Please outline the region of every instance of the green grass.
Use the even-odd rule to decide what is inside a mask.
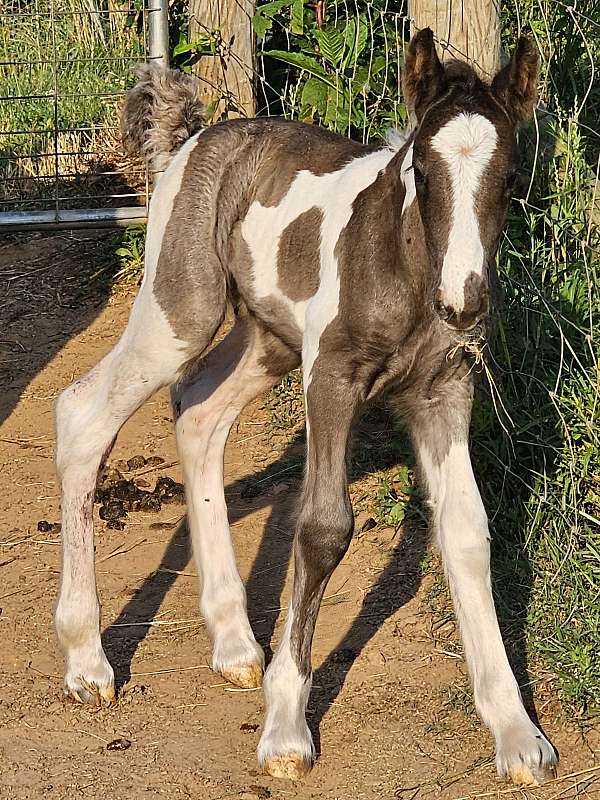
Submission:
[[[82,4],[73,0],[56,0],[54,21],[48,13],[50,4],[29,4],[25,9],[19,0],[9,0],[2,8],[3,13],[20,12],[22,16],[0,17],[0,74],[1,95],[11,99],[0,100],[0,202],[4,210],[21,210],[51,207],[41,199],[54,196],[53,176],[57,168],[62,176],[60,194],[100,194],[97,180],[88,184],[84,178],[89,171],[97,169],[115,144],[119,97],[131,79],[131,67],[143,54],[143,44],[138,34],[136,12],[119,13],[129,8],[129,2],[95,1],[96,15],[81,14]],[[52,131],[56,123],[60,132],[56,140]],[[59,98],[55,105],[53,96],[56,89]]]

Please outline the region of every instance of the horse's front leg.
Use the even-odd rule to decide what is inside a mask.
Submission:
[[[557,762],[554,748],[532,722],[524,708],[519,687],[512,672],[502,640],[492,596],[490,573],[490,537],[487,517],[474,476],[469,453],[468,438],[472,393],[466,379],[447,388],[444,397],[426,401],[415,413],[409,415],[409,424],[418,459],[428,487],[435,528],[462,636],[466,661],[472,678],[475,704],[480,715],[494,736],[496,744],[496,763],[499,774],[511,778],[516,784],[536,784],[551,776]]]
[[[266,722],[258,749],[259,762],[270,775],[294,780],[308,772],[314,759],[314,747],[305,716],[312,681],[311,646],[315,624],[324,590],[334,570],[347,550],[353,531],[353,516],[347,486],[346,455],[351,424],[360,400],[358,386],[349,384],[336,376],[333,363],[330,370],[320,362],[317,374],[313,371],[310,383],[305,374],[307,434],[308,447],[306,475],[294,545],[295,569],[293,591],[283,635],[263,682],[266,704]]]

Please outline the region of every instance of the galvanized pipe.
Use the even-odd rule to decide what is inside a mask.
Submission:
[[[49,230],[84,228],[117,227],[125,227],[131,224],[142,223],[146,222],[146,208],[142,206],[99,209],[81,209],[50,211],[5,212],[0,213],[0,232],[23,230]]]
[[[148,0],[148,19],[149,41],[149,60],[157,62],[166,67],[169,67],[169,40],[168,17],[168,0]]]

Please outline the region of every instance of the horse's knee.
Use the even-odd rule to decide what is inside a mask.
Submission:
[[[317,507],[303,508],[300,516],[297,537],[297,548],[302,559],[307,568],[317,574],[328,575],[333,571],[348,549],[354,529],[354,519],[349,501],[345,498]]]

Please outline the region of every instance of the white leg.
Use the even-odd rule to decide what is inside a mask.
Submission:
[[[264,728],[258,747],[258,760],[262,767],[274,777],[298,780],[311,769],[314,758],[314,745],[305,717],[312,681],[311,648],[316,621],[324,591],[331,576],[350,544],[354,522],[349,496],[346,463],[349,434],[354,416],[363,395],[358,381],[349,383],[338,377],[339,353],[327,357],[321,354],[308,384],[305,367],[306,410],[308,439],[307,468],[294,545],[294,587],[283,636],[265,676],[264,689],[267,712]]]
[[[98,470],[106,457],[120,428],[136,409],[160,387],[173,381],[189,356],[189,351],[175,337],[150,296],[142,291],[137,299],[127,328],[118,344],[97,366],[61,394],[56,407],[57,448],[56,461],[62,496],[62,546],[63,558],[60,589],[55,615],[55,623],[60,645],[65,655],[66,667],[64,683],[65,693],[78,701],[98,704],[114,700],[114,673],[103,651],[100,636],[100,605],[96,588],[94,560],[93,499]],[[202,350],[206,343],[197,345]]]
[[[201,607],[213,644],[213,668],[234,684],[249,688],[261,685],[264,655],[253,634],[247,615],[245,590],[238,573],[230,533],[223,486],[223,455],[230,428],[242,409],[260,393],[273,385],[282,376],[278,368],[268,369],[265,364],[285,363],[284,372],[295,366],[296,357],[282,345],[249,321],[238,322],[229,336],[212,351],[201,365],[199,375],[186,377],[173,391],[173,404],[179,417],[176,425],[178,446],[185,477],[189,524],[195,558],[201,580]],[[276,348],[285,358],[272,358]]]
[[[508,776],[517,784],[534,784],[547,778],[557,764],[554,748],[532,722],[523,706],[520,691],[509,664],[499,629],[491,590],[490,569],[490,540],[486,515],[473,472],[466,440],[454,440],[442,448],[430,446],[426,436],[416,442],[419,458],[429,487],[438,538],[461,632],[466,659],[473,682],[475,704],[480,715],[494,736],[496,743],[496,762],[499,775]],[[431,435],[429,443],[437,440]]]

